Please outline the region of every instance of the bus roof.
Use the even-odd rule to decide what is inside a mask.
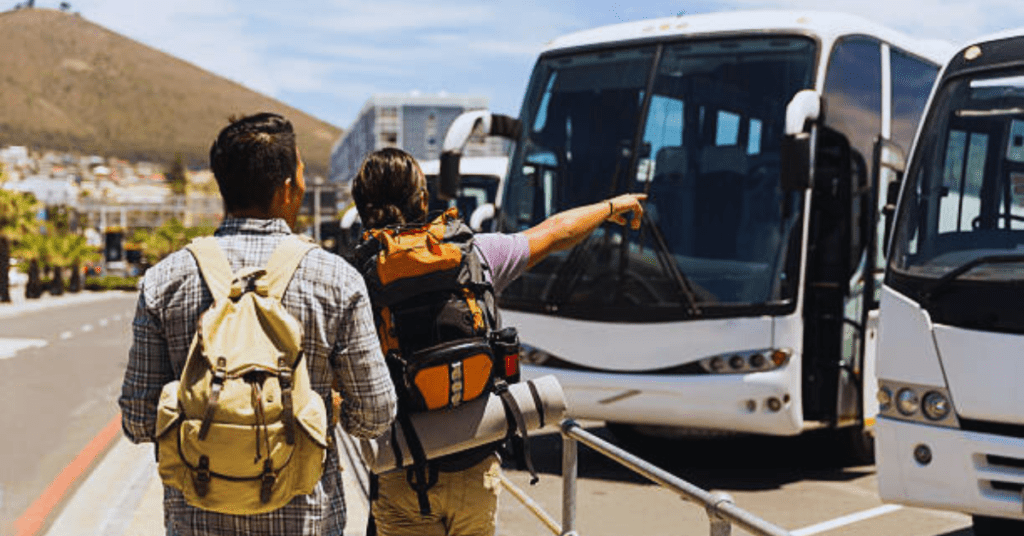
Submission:
[[[966,49],[973,45],[978,45],[990,42],[1015,38],[1024,38],[1024,27],[1009,29],[986,35],[960,43],[960,49]]]
[[[671,17],[630,22],[589,29],[558,37],[546,45],[544,52],[609,43],[651,39],[706,35],[733,32],[767,33],[782,32],[797,32],[818,36],[826,46],[839,37],[846,35],[870,35],[899,48],[939,64],[944,64],[955,49],[950,43],[935,39],[917,39],[859,16],[832,12],[812,11],[767,11],[739,11]]]

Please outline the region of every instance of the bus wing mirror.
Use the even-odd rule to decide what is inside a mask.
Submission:
[[[880,142],[879,155],[879,168],[892,170],[896,175],[900,176],[904,173],[906,165],[906,156],[905,152],[900,145],[889,140],[883,140]]]
[[[346,230],[351,228],[356,222],[360,220],[358,212],[355,207],[350,207],[343,215],[340,222],[340,228]]]
[[[785,131],[785,136],[794,136],[805,132],[805,126],[807,121],[812,121],[817,120],[820,114],[821,106],[821,99],[817,92],[809,89],[798,91],[786,106]]]
[[[786,108],[785,129],[780,150],[780,185],[784,191],[803,191],[811,186],[811,160],[812,134],[805,129],[807,122],[818,120],[821,108],[821,97],[813,90],[800,90],[791,100]]]
[[[472,214],[469,222],[470,228],[476,232],[482,231],[483,223],[494,218],[496,211],[495,205],[491,203],[486,203],[477,207]]]
[[[875,173],[880,186],[879,190],[885,192],[885,202],[881,211],[884,225],[883,244],[887,245],[890,239],[893,217],[895,213],[902,180],[906,165],[906,155],[901,146],[890,140],[881,139],[876,142],[875,157]]]
[[[437,197],[442,200],[450,200],[457,197],[460,180],[459,168],[463,149],[472,136],[496,136],[514,140],[518,139],[522,131],[522,124],[518,119],[498,114],[493,114],[487,110],[474,110],[463,113],[454,120],[446,133],[441,154],[437,188]]]

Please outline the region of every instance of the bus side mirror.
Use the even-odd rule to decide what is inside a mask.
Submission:
[[[358,212],[355,207],[350,207],[343,215],[340,221],[339,225],[341,229],[345,230],[349,229],[356,223],[360,220]]]
[[[906,156],[904,150],[897,144],[889,140],[879,140],[876,150],[876,172],[880,185],[885,187],[885,203],[881,211],[884,222],[883,248],[888,245],[891,234],[892,225],[906,164]]]
[[[476,232],[481,232],[482,230],[483,223],[494,218],[496,211],[495,205],[491,203],[486,203],[477,207],[472,214],[469,221],[469,225],[472,230]]]
[[[806,130],[806,122],[818,120],[821,108],[821,97],[813,90],[800,90],[791,100],[786,108],[785,129],[780,148],[780,184],[783,191],[802,191],[811,188],[812,134]]]
[[[472,136],[497,136],[517,141],[522,131],[522,124],[518,119],[498,114],[493,114],[487,110],[473,110],[461,114],[453,121],[446,134],[441,152],[437,189],[437,197],[445,201],[457,198],[460,179],[459,168],[463,149]]]

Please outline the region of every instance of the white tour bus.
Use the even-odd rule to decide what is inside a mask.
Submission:
[[[889,501],[974,514],[975,535],[1024,534],[1024,301],[1024,29],[982,40],[954,54],[941,76],[913,150],[892,231],[891,254],[882,290],[877,373],[879,383],[878,472],[881,497]]]
[[[875,176],[880,160],[901,158],[892,149],[909,145],[940,66],[952,51],[944,42],[919,41],[857,17],[817,12],[737,12],[677,17],[608,26],[560,37],[551,42],[538,59],[517,120],[484,112],[465,113],[450,127],[442,154],[441,191],[455,190],[459,149],[474,131],[506,136],[515,141],[496,227],[504,232],[519,232],[555,213],[625,192],[647,192],[645,221],[637,233],[609,223],[572,251],[550,256],[505,290],[500,299],[505,322],[521,330],[525,375],[556,374],[564,386],[574,416],[607,421],[615,432],[670,434],[715,431],[792,435],[814,428],[835,428],[853,438],[854,454],[870,453],[870,437],[862,433],[876,412],[872,351],[878,247],[879,186]]]
[[[457,194],[450,200],[441,200],[436,194],[437,177],[439,173],[440,161],[436,159],[420,162],[421,168],[426,178],[430,192],[430,212],[442,211],[450,207],[457,207],[461,216],[477,231],[486,231],[489,221],[493,219],[497,207],[501,205],[502,183],[507,171],[508,158],[503,156],[492,156],[488,157],[470,157],[462,158],[460,168],[461,179]]]

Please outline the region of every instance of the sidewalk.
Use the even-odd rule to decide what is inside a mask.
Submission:
[[[112,447],[70,497],[44,534],[48,536],[163,536],[164,532],[162,504],[163,490],[157,471],[152,444],[135,445],[120,436]],[[365,470],[348,455],[345,439],[339,447],[347,512],[346,536],[360,536],[365,534],[367,515],[366,495],[359,479],[365,478]]]
[[[22,314],[43,310],[50,308],[78,304],[89,303],[117,298],[137,296],[137,293],[125,291],[104,291],[100,292],[86,291],[75,293],[66,292],[60,296],[53,296],[47,293],[37,299],[30,300],[24,299],[24,287],[12,286],[10,290],[12,302],[8,303],[0,303],[0,319],[8,318]]]

